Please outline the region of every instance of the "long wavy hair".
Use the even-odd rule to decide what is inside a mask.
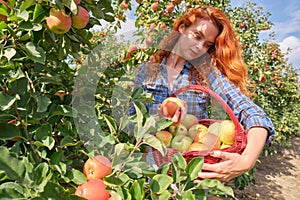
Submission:
[[[168,37],[162,40],[159,46],[159,50],[154,54],[154,58],[151,63],[149,63],[150,76],[155,77],[159,70],[157,66],[161,63],[163,58],[169,56],[171,51],[180,37],[179,28],[182,24],[187,28],[195,23],[197,19],[211,20],[215,24],[219,31],[219,33],[213,46],[207,52],[211,59],[210,66],[213,67],[217,67],[222,74],[223,74],[245,94],[250,96],[251,95],[247,88],[248,80],[247,68],[243,60],[241,48],[238,40],[237,34],[232,27],[231,22],[223,11],[217,8],[206,6],[199,6],[199,7],[191,9],[181,17],[175,21],[173,26],[172,31]],[[197,84],[203,83],[203,78],[195,66],[192,66],[189,73],[190,78],[195,77]],[[207,63],[207,59],[201,58],[203,64]]]

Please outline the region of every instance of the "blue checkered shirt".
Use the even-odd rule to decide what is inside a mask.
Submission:
[[[252,127],[265,127],[268,131],[268,138],[266,142],[268,144],[272,139],[275,132],[273,124],[265,112],[250,99],[246,96],[232,83],[227,80],[225,76],[215,69],[213,73],[209,73],[208,80],[211,90],[218,94],[230,107],[239,121],[247,131]],[[146,68],[146,63],[142,64],[137,70],[135,80],[135,87],[142,87],[145,92],[152,94],[154,98],[154,103],[146,105],[149,114],[153,115],[157,114],[157,107],[163,100],[172,95],[175,91],[184,86],[192,84],[196,84],[195,79],[189,80],[189,69],[192,65],[187,62],[175,81],[171,91],[168,87],[167,68],[163,61],[159,66],[160,70],[158,77],[152,81],[148,81],[148,74]],[[178,98],[187,101],[188,113],[195,115],[200,119],[204,119],[208,118],[208,105],[210,101],[211,108],[209,112],[213,114],[215,119],[218,117],[224,117],[225,110],[222,110],[222,106],[218,105],[211,100],[210,95],[202,92],[198,92],[190,90],[177,94]],[[131,108],[129,112],[130,116],[135,113],[134,108]]]

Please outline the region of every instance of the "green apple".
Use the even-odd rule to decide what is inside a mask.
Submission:
[[[186,116],[181,123],[183,125],[188,129],[194,125],[199,123],[199,121],[197,117],[191,114],[186,114]]]
[[[50,10],[50,14],[47,18],[46,16],[46,23],[49,29],[53,32],[57,34],[63,34],[69,31],[71,27],[72,23],[72,20],[70,15],[66,15],[64,11],[55,8],[51,8]]]
[[[186,135],[188,134],[188,130],[187,129],[184,125],[180,124],[179,125],[175,126],[177,125],[171,125],[169,128],[169,132],[174,136],[180,134]]]
[[[177,135],[173,138],[171,143],[171,147],[176,150],[188,150],[193,141],[193,139],[188,136],[182,134],[178,134],[180,135]]]
[[[173,137],[171,133],[167,131],[163,130],[159,131],[155,134],[155,135],[160,141],[164,143],[166,147],[169,147],[172,139]]]
[[[220,131],[219,129],[220,134],[220,138],[221,142],[225,144],[232,145],[235,141],[235,127],[234,123],[230,120],[223,120],[220,125]]]
[[[196,124],[192,126],[188,129],[188,133],[191,138],[195,138],[197,132],[201,132],[202,135],[206,134],[208,129],[205,125],[201,124]]]
[[[221,122],[217,121],[211,124],[210,125],[208,128],[208,132],[215,135],[219,137],[220,135],[219,131],[220,129]]]
[[[78,10],[76,15],[72,13],[72,26],[77,29],[81,29],[85,27],[87,26],[85,25],[87,25],[89,21],[89,16],[90,18],[88,11],[84,8],[82,6],[78,6]]]

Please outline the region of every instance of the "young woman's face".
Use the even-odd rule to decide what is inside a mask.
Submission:
[[[177,43],[174,48],[175,53],[179,55],[187,60],[193,60],[201,56],[207,52],[210,47],[214,46],[215,42],[216,39],[219,33],[219,31],[215,25],[210,20],[198,19],[197,19],[195,23],[187,28],[183,25],[179,26],[179,31],[181,35]]]

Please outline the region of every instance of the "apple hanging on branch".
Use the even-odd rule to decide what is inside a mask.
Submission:
[[[83,172],[86,177],[88,180],[93,178],[96,179],[101,179],[106,176],[112,173],[112,165],[110,161],[107,157],[101,155],[97,155],[92,158],[89,158],[85,163],[83,168]]]
[[[72,21],[71,16],[66,14],[64,10],[60,10],[56,8],[51,8],[50,10],[50,14],[46,19],[46,23],[49,29],[50,30],[55,33],[58,34],[63,34],[67,33],[70,29],[72,24]]]
[[[72,26],[77,29],[81,29],[85,28],[89,21],[90,16],[87,10],[81,6],[78,6],[77,14],[73,14],[73,13],[71,14],[72,22]]]

